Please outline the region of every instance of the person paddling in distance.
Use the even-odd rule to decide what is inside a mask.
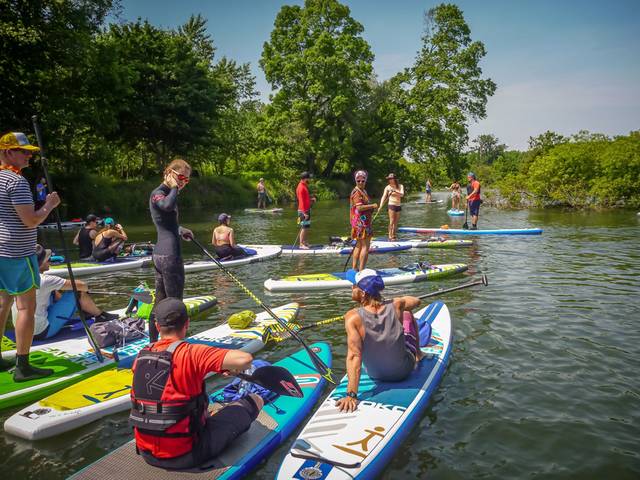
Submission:
[[[365,189],[365,187],[368,176],[367,172],[363,170],[359,170],[354,175],[356,185],[352,191],[350,197],[350,210],[351,238],[356,241],[352,256],[352,270],[365,270],[368,259],[371,240],[373,235],[372,222],[372,212],[379,207],[376,203],[370,203],[370,198]]]
[[[249,429],[265,403],[259,395],[251,394],[229,404],[212,415],[208,409],[209,400],[205,387],[204,380],[208,373],[241,372],[250,368],[253,357],[249,353],[184,342],[190,323],[186,308],[180,299],[169,297],[157,303],[155,309],[155,320],[161,338],[144,349],[139,353],[133,366],[130,421],[134,427],[136,446],[137,451],[148,464],[165,469],[187,469],[196,467],[215,458],[240,435]],[[148,389],[149,378],[155,379],[153,389]]]
[[[100,262],[104,262],[116,258],[123,248],[128,237],[122,226],[115,222],[114,218],[108,217],[104,219],[104,227],[98,232],[93,241],[93,246],[92,255],[93,259]]]
[[[157,240],[153,252],[152,258],[155,271],[155,299],[156,303],[167,297],[183,298],[185,275],[180,242],[181,238],[189,242],[193,235],[190,229],[179,226],[178,217],[178,194],[186,187],[190,180],[191,167],[184,159],[175,159],[165,168],[163,182],[150,193],[149,206],[152,220],[157,230]],[[154,314],[152,309],[149,325],[150,342],[158,340],[158,332],[152,319]]]
[[[420,342],[418,325],[412,313],[422,302],[417,297],[405,296],[386,301],[380,296],[384,286],[383,279],[371,268],[356,273],[350,270],[347,277],[352,283],[352,298],[359,306],[345,313],[345,328],[347,336],[347,349],[346,365],[348,380],[346,396],[338,400],[336,404],[340,411],[348,413],[356,410],[358,401],[357,395],[362,365],[364,364],[370,379],[388,382],[402,381],[409,376],[423,356],[419,348]]]
[[[426,203],[431,203],[432,201],[432,184],[430,179],[427,179],[425,187],[425,191],[426,195],[425,198]]]
[[[265,184],[264,182],[264,178],[260,178],[258,183],[257,186],[257,208],[265,209],[266,207],[266,197],[267,197]]]
[[[311,225],[311,219],[310,210],[312,205],[316,200],[316,196],[310,197],[308,185],[311,174],[308,172],[303,172],[300,177],[300,181],[296,189],[296,194],[298,205],[298,222],[300,230],[300,237],[299,244],[301,249],[309,249],[310,247],[308,241],[308,231]]]
[[[35,316],[34,339],[41,340],[54,336],[69,319],[63,318],[50,319],[55,323],[50,323],[48,309],[55,304],[62,303],[69,305],[69,308],[75,310],[76,303],[72,289],[71,281],[57,276],[45,274],[50,269],[49,260],[52,252],[38,244],[35,249],[38,260],[40,277],[40,286],[36,293],[36,305]],[[101,322],[118,319],[118,315],[112,314],[104,311],[97,306],[89,295],[87,283],[76,279],[76,287],[80,294],[79,303],[87,317],[94,317],[96,322]]]
[[[481,185],[473,172],[469,172],[467,178],[469,183],[467,187],[467,194],[466,198],[469,210],[472,220],[471,230],[477,230],[477,226],[479,215],[480,206],[482,202],[481,197]]]
[[[458,181],[457,180],[450,184],[452,185],[446,188],[451,191],[452,203],[452,209],[457,210],[459,210],[461,194],[461,187]]]
[[[98,233],[97,229],[99,218],[93,214],[89,214],[85,219],[85,225],[81,228],[73,239],[73,243],[79,246],[79,256],[81,261],[92,260],[93,243]]]
[[[404,195],[404,186],[398,182],[397,178],[394,173],[390,173],[387,177],[389,184],[385,187],[376,216],[378,215],[386,202],[388,201],[388,213],[389,217],[388,238],[391,242],[397,240],[397,228],[400,215],[402,198]]]
[[[13,375],[14,381],[25,381],[51,375],[53,370],[34,367],[29,364],[29,353],[33,336],[36,304],[36,291],[40,283],[36,252],[37,228],[61,201],[56,191],[47,195],[44,205],[36,211],[28,181],[22,175],[22,170],[27,167],[34,152],[39,152],[39,148],[30,144],[25,134],[18,132],[11,132],[0,137],[0,335],[3,335],[10,310],[15,299],[18,312],[14,319],[16,339],[16,367]],[[2,359],[0,351],[0,372],[9,369],[13,364]]]
[[[231,215],[222,212],[218,217],[219,226],[214,229],[212,237],[212,243],[218,257],[222,260],[227,260],[235,258],[239,258],[247,256],[246,252],[235,243],[234,229],[230,227]]]

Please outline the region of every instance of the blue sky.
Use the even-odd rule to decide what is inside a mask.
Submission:
[[[493,79],[498,85],[497,93],[489,100],[486,119],[470,126],[471,138],[483,133],[492,133],[512,148],[526,149],[529,137],[550,130],[567,135],[583,129],[612,135],[623,134],[640,129],[640,0],[612,0],[606,1],[572,0],[460,0],[452,2],[462,9],[474,39],[485,43],[487,54],[482,63],[484,75]],[[304,3],[300,1],[252,0],[122,0],[121,20],[134,20],[140,16],[161,27],[174,27],[186,21],[190,15],[200,13],[206,18],[219,56],[223,55],[242,63],[250,62],[264,101],[268,98],[270,88],[258,64],[264,42],[268,40],[276,14],[282,5]],[[381,80],[412,64],[421,44],[424,11],[441,2],[406,0],[342,0],[350,7],[352,16],[365,26],[364,36],[375,54],[374,69]]]

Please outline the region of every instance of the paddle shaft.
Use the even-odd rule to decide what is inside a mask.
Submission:
[[[433,292],[418,296],[417,298],[422,299],[443,294],[443,293],[447,293],[467,288],[482,284],[483,285],[488,285],[488,280],[486,276],[487,275],[483,275],[481,280],[470,282],[465,284],[450,288],[446,289],[441,289]]]
[[[331,383],[336,384],[330,368],[326,366],[316,353],[312,351],[300,336],[298,335],[281,319],[238,279],[218,260],[192,235],[191,239],[203,252],[207,256],[246,293],[277,322],[295,338],[306,350],[319,373]]]
[[[80,305],[80,297],[75,278],[71,265],[71,262],[68,255],[65,255],[65,261],[75,300],[80,319],[83,326],[89,342],[94,351],[96,357],[100,363],[104,362],[104,358],[101,351],[90,330],[84,312]],[[54,191],[53,183],[49,174],[44,144],[39,124],[37,115],[33,115],[32,118],[33,125],[40,151],[40,158],[45,178],[49,187],[50,191]],[[56,221],[60,244],[62,245],[62,249],[66,251],[66,244],[62,228],[59,208],[54,208],[54,217]]]

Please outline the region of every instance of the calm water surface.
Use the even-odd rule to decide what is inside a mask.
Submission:
[[[427,411],[381,477],[449,479],[488,478],[636,479],[640,477],[640,279],[640,218],[633,212],[501,211],[483,207],[480,226],[488,228],[540,227],[545,230],[541,237],[478,237],[471,249],[423,251],[370,257],[372,267],[400,266],[423,258],[435,263],[464,262],[471,266],[466,276],[388,289],[385,294],[420,294],[439,288],[454,286],[481,272],[489,275],[489,287],[452,293],[444,297],[453,316],[454,346],[448,370]],[[0,433],[0,465],[9,479],[61,479],[131,439],[126,412],[50,440],[30,443]],[[304,306],[301,318],[310,322],[344,313],[350,304],[349,292],[303,294],[270,294],[263,290],[262,281],[272,276],[342,270],[345,258],[282,258],[236,269],[242,280],[273,306],[296,300]],[[214,293],[220,304],[192,326],[193,332],[210,328],[240,309],[255,308],[251,301],[220,271],[188,274],[185,296]],[[292,207],[282,215],[262,216],[231,212],[239,240],[248,243],[293,243],[297,232]],[[347,234],[347,208],[345,202],[324,202],[315,206],[311,242],[326,242],[328,236]],[[448,219],[445,205],[406,205],[400,223],[406,226],[462,225],[463,219]],[[342,325],[335,324],[307,332],[308,341],[326,340],[333,345],[335,373],[343,375],[346,350]],[[150,270],[90,278],[93,288],[125,291],[142,281],[154,284]],[[210,238],[213,219],[221,212],[183,212],[183,222],[203,238]],[[122,219],[132,240],[152,240],[155,234],[147,218]],[[253,473],[253,478],[273,478],[293,436]],[[292,340],[261,352],[263,357],[273,362],[299,348]],[[110,297],[97,298],[104,307],[120,308]],[[193,245],[185,245],[187,258],[201,258]],[[57,238],[50,233],[43,240],[55,247]],[[387,230],[381,216],[378,222],[379,234]],[[17,409],[0,412],[1,422]]]

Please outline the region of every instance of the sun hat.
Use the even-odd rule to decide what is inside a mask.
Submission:
[[[25,134],[20,132],[10,132],[0,137],[0,150],[21,149],[37,152],[40,151],[40,148],[31,144]]]
[[[39,266],[40,265],[41,265],[47,261],[51,256],[53,251],[49,249],[45,249],[42,245],[38,244],[36,244],[36,254]]]
[[[374,297],[379,295],[384,288],[384,283],[382,278],[374,269],[365,269],[358,272],[354,270],[348,270],[346,277],[348,280],[366,293]]]

